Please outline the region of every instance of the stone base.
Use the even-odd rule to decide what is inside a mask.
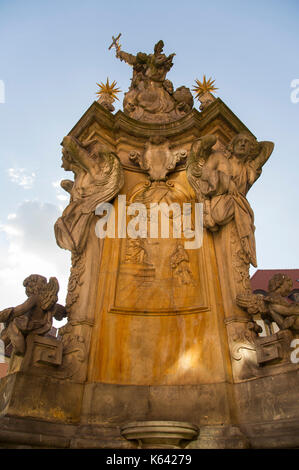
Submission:
[[[11,416],[33,418],[55,423],[77,423],[80,419],[80,415],[83,391],[83,385],[78,383],[63,381],[46,376],[31,375],[23,372],[16,372],[5,377],[0,380],[0,416]]]
[[[250,448],[250,442],[237,426],[229,426],[205,426],[200,429],[200,434],[198,439],[190,443],[187,447],[189,449],[243,449]]]
[[[95,383],[83,384],[20,372],[7,376],[0,381],[0,447],[57,448],[104,448],[111,449],[160,448],[221,449],[256,448],[299,448],[299,409],[297,403],[297,392],[299,384],[299,369],[272,376],[263,377],[237,384],[220,383],[216,384],[169,386],[141,386]],[[194,433],[198,427],[200,431],[198,437]]]
[[[3,416],[0,419],[0,448],[47,448],[45,449],[61,448],[65,449],[71,447],[72,436],[76,433],[76,426],[70,425],[47,422],[34,419]]]
[[[129,441],[121,435],[121,428],[117,426],[77,425],[54,423],[27,418],[6,417],[0,417],[0,449],[11,448],[82,449],[138,449],[137,441]],[[262,424],[252,424],[242,427],[243,434],[236,426],[210,426],[201,428],[199,438],[193,441],[186,446],[177,447],[172,444],[157,443],[146,448],[167,448],[204,449],[243,449],[250,448],[254,449],[269,448],[275,449],[280,448],[299,448],[299,420],[282,420],[278,422],[270,422]]]
[[[294,448],[299,449],[299,419],[284,419],[286,420],[272,421],[261,423],[249,423],[242,425],[242,430],[247,436],[252,448],[266,449],[269,448]]]

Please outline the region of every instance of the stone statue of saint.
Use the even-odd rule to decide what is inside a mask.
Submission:
[[[147,122],[166,122],[173,121],[180,118],[191,110],[193,106],[193,98],[189,89],[185,87],[181,87],[174,91],[172,82],[166,79],[166,75],[173,65],[173,61],[174,53],[167,56],[163,53],[164,42],[161,40],[154,45],[154,54],[148,54],[140,52],[135,55],[133,55],[116,48],[116,57],[132,66],[133,68],[133,75],[129,91],[125,94],[124,103],[124,112],[134,119],[141,120]]]
[[[126,52],[120,50],[116,50],[116,57],[124,61],[133,67],[132,87],[137,87],[140,82],[147,78],[154,81],[163,83],[167,73],[173,65],[173,61],[172,60],[176,53],[167,56],[163,53],[164,43],[161,39],[154,47],[154,54],[148,54],[140,52],[135,56]]]

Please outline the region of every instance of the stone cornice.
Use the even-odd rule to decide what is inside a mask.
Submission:
[[[231,128],[233,132],[250,131],[242,122],[225,104],[219,97],[213,103],[208,106],[201,112],[193,108],[191,112],[177,121],[165,123],[148,123],[135,120],[129,117],[120,110],[114,115],[108,111],[95,100],[68,134],[78,137],[83,133],[88,126],[95,122],[105,129],[116,138],[121,134],[125,134],[144,139],[157,134],[168,138],[177,137],[188,132],[199,136],[203,134],[206,128],[212,124],[215,120],[225,121],[227,125]]]

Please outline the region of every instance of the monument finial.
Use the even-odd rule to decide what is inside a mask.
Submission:
[[[117,94],[121,92],[121,90],[115,86],[117,85],[117,84],[115,80],[109,84],[109,80],[107,76],[107,80],[105,84],[102,82],[97,84],[99,88],[99,90],[95,93],[99,96],[98,101],[100,104],[110,111],[114,111],[114,107],[112,103],[117,99],[118,100]]]
[[[196,79],[195,81],[196,85],[193,89],[192,91],[195,92],[195,97],[201,102],[200,109],[201,110],[202,110],[210,104],[216,99],[212,93],[210,93],[219,89],[214,86],[215,81],[211,77],[207,80],[205,74],[203,77],[202,83],[200,80]]]
[[[214,86],[215,81],[211,77],[207,80],[205,74],[203,77],[203,81],[201,82],[200,80],[196,79],[195,81],[196,85],[193,89],[192,91],[196,93],[196,98],[199,99],[201,95],[202,95],[207,92],[213,92],[219,89]]]

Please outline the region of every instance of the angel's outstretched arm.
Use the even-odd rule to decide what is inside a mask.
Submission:
[[[268,308],[264,300],[264,296],[260,294],[245,293],[241,293],[237,295],[236,300],[237,305],[248,312],[248,313],[252,315],[268,313]]]
[[[299,315],[299,304],[297,303],[292,304],[288,305],[284,305],[272,303],[270,306],[270,310],[272,314],[273,311],[281,315],[286,316]]]
[[[71,194],[71,192],[73,188],[74,182],[70,180],[65,179],[60,182],[60,186],[67,192]]]
[[[257,171],[260,170],[269,158],[273,151],[274,147],[274,143],[269,141],[263,141],[258,143],[259,147],[260,150],[257,156],[253,159],[251,164]]]
[[[37,301],[37,298],[34,294],[33,296],[31,296],[23,303],[13,308],[13,317],[17,317],[22,315],[28,312],[36,305]]]
[[[133,66],[136,64],[137,60],[136,56],[121,50],[116,50],[116,57],[130,65]]]

